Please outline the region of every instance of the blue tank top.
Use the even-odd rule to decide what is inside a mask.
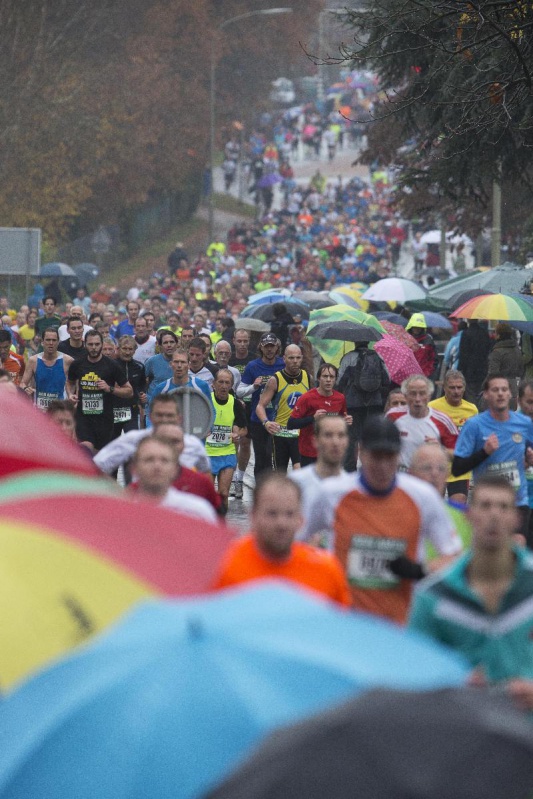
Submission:
[[[63,362],[63,354],[58,352],[56,363],[52,366],[47,366],[43,358],[43,353],[38,353],[35,375],[35,403],[41,410],[46,410],[50,402],[55,399],[62,399],[66,398],[66,390],[65,392],[66,379]]]

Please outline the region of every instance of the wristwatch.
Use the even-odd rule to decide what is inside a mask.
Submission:
[[[114,392],[114,386],[110,386],[109,389],[110,393],[113,394]]]

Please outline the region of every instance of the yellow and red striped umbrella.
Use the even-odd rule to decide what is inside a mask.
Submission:
[[[508,295],[500,293],[478,296],[469,300],[455,310],[452,316],[456,318],[483,319],[487,320],[533,322],[533,304],[517,295]]]

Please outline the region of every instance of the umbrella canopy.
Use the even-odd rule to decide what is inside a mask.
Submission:
[[[533,305],[518,296],[510,296],[503,294],[490,294],[473,298],[455,310],[452,315],[457,318],[483,319],[490,320],[527,322],[533,322]]]
[[[73,269],[76,275],[80,280],[83,283],[89,282],[96,279],[100,275],[100,270],[98,266],[94,264],[87,262],[83,262],[73,266]]]
[[[242,311],[241,316],[257,319],[260,319],[265,322],[272,322],[274,319],[273,308],[274,302],[267,302],[265,303],[258,303],[246,306]],[[292,315],[299,314],[304,318],[309,318],[310,310],[306,304],[299,302],[295,302],[291,299],[284,298],[281,300],[276,300],[275,302],[283,302],[288,313]]]
[[[53,495],[64,496],[70,492],[80,495],[107,495],[120,496],[122,491],[116,482],[101,475],[93,477],[43,470],[33,470],[24,472],[0,480],[0,503],[15,501],[23,497],[45,496],[49,498]]]
[[[405,328],[409,320],[399,314],[391,312],[383,311],[377,311],[373,314],[380,322],[387,321]]]
[[[423,244],[440,244],[441,240],[441,232],[439,229],[435,229],[426,232],[421,235],[420,242]]]
[[[76,275],[75,271],[67,264],[58,262],[49,262],[41,266],[40,273],[40,277],[63,277],[61,276],[75,277]]]
[[[329,292],[329,297],[338,304],[346,304],[360,310],[367,311],[369,305],[368,301],[361,299],[361,292],[352,289],[350,292],[337,290],[333,290]]]
[[[431,327],[443,329],[452,329],[452,324],[446,317],[441,314],[429,311],[423,311],[422,314],[425,320],[428,327]]]
[[[429,289],[429,296],[447,300],[460,291],[471,289],[485,289],[489,292],[503,292],[507,293],[520,292],[524,285],[529,285],[531,278],[531,271],[514,265],[507,266],[503,265],[496,268],[474,270],[452,279],[443,282]]]
[[[414,337],[406,331],[403,326],[394,324],[383,319],[381,323],[386,333],[406,346],[412,351],[414,352],[418,350],[420,346]]]
[[[463,291],[459,291],[450,298],[448,302],[450,310],[454,311],[468,301],[477,297],[491,295],[489,294],[495,293],[481,289],[468,289]]]
[[[339,304],[328,308],[311,311],[307,332],[308,336],[316,325],[323,322],[340,321],[348,321],[357,324],[361,324],[373,327],[381,333],[386,332],[375,317],[344,304]],[[344,354],[355,348],[351,342],[344,342],[327,339],[316,339],[313,343],[323,359],[328,362],[338,366]]]
[[[442,799],[529,799],[533,782],[533,732],[530,722],[503,696],[493,696],[479,689],[450,689],[440,691],[416,692],[381,690],[371,691],[325,713],[276,733],[223,785],[208,795],[210,799],[321,799],[328,796],[337,799],[404,799],[408,797]]]
[[[257,188],[270,188],[282,181],[282,177],[276,172],[269,172],[261,177],[257,182]]]
[[[236,321],[236,328],[250,331],[251,332],[268,332],[271,328],[270,324],[259,319],[253,318],[248,318],[240,316]]]
[[[315,325],[308,335],[312,340],[317,339],[331,339],[339,341],[354,342],[374,342],[378,341],[382,338],[382,334],[374,328],[368,325],[357,324],[347,321],[331,321]]]
[[[13,496],[0,504],[0,604],[4,609],[1,629],[0,688],[5,688],[39,666],[85,640],[111,623],[134,603],[149,596],[199,593],[208,588],[217,565],[231,539],[231,534],[226,530],[148,503],[110,495],[78,492],[67,486],[63,494]]]
[[[400,385],[406,379],[412,375],[420,374],[420,366],[413,353],[413,351],[402,342],[387,334],[378,342],[374,346],[374,348],[382,358],[387,368],[392,382]]]
[[[248,300],[249,305],[254,305],[252,306],[260,305],[278,303],[285,303],[288,301],[307,307],[303,301],[291,297],[289,301],[290,295],[287,295],[280,292],[266,294],[256,295]]]
[[[88,475],[95,475],[99,473],[89,456],[77,444],[67,437],[52,420],[36,408],[24,396],[4,391],[0,395],[0,419],[9,420],[9,424],[2,424],[0,432],[0,476],[31,469],[49,469]]]
[[[402,304],[410,300],[423,299],[426,295],[425,290],[415,282],[404,278],[385,278],[376,282],[362,294],[362,298],[371,301],[396,301]]]
[[[405,303],[405,307],[412,312],[422,312],[429,311],[437,313],[449,313],[450,309],[448,303],[444,300],[427,295],[424,299],[408,301]]]
[[[272,289],[267,289],[252,295],[248,299],[248,304],[253,304],[259,300],[268,297],[272,295],[281,296],[285,299],[291,296],[292,293],[291,290],[282,288],[270,288]]]
[[[408,688],[430,688],[461,685],[467,673],[462,661],[435,643],[376,618],[344,612],[306,591],[265,581],[193,601],[145,603],[113,629],[29,681],[2,702],[0,733],[0,797],[43,798],[43,791],[56,799],[145,799],[193,799],[218,782],[269,730],[323,709],[366,688],[381,685]]]
[[[312,310],[322,308],[330,307],[338,303],[334,300],[318,292],[309,290],[309,291],[294,292],[292,295],[293,299],[303,302]]]

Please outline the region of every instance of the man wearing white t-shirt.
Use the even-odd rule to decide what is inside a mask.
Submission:
[[[134,326],[134,336],[137,347],[135,354],[135,359],[144,365],[146,361],[156,353],[156,345],[157,341],[155,336],[150,335],[147,321],[143,316],[139,316],[135,321]]]
[[[316,418],[314,424],[314,442],[317,452],[317,458],[316,462],[301,469],[290,471],[287,476],[300,486],[302,497],[301,509],[305,520],[307,520],[311,506],[317,494],[325,484],[338,487],[340,494],[351,484],[351,476],[342,468],[347,447],[349,442],[347,424],[343,416],[333,416],[323,415]],[[304,540],[303,528],[296,536],[297,540]],[[320,539],[320,533],[316,538]]]
[[[429,401],[433,392],[433,383],[423,375],[413,375],[405,380],[401,387],[407,401],[407,407],[402,409],[396,408],[390,410],[387,415],[398,427],[401,437],[400,470],[405,472],[409,469],[413,455],[422,444],[429,443],[437,443],[446,448],[452,455],[458,436],[458,430],[448,415],[428,406]]]

